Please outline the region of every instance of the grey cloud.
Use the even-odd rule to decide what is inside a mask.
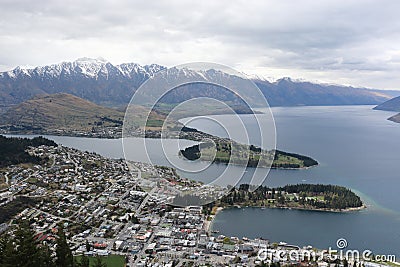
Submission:
[[[333,77],[359,85],[368,86],[371,80],[369,74],[374,78],[370,86],[377,87],[394,88],[400,83],[399,78],[388,79],[390,75],[399,73],[400,67],[397,63],[400,51],[396,46],[400,40],[400,21],[397,14],[400,9],[400,1],[347,0],[311,1],[184,1],[125,1],[1,1],[0,18],[0,66],[40,65],[72,59],[84,56],[102,56],[114,63],[133,61],[144,64],[155,63],[170,65],[191,61],[215,61],[236,67],[242,66],[251,71],[268,67],[280,76],[307,75],[302,78],[329,80]],[[358,78],[354,79],[354,70],[359,72]],[[256,73],[268,77],[270,73]],[[277,73],[281,69],[289,73]]]

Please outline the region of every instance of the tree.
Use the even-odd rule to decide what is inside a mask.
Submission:
[[[39,252],[38,256],[39,262],[42,264],[39,266],[54,267],[56,266],[51,255],[51,252],[48,246],[44,244],[39,247]]]
[[[230,238],[229,237],[225,237],[223,240],[223,243],[226,244],[230,244],[231,242]]]
[[[90,249],[90,245],[87,239],[85,244],[86,248],[86,251],[89,251]]]
[[[15,233],[13,237],[7,234],[3,235],[0,239],[0,266],[5,267],[39,267],[44,266],[49,267],[53,267],[54,263],[49,249],[47,245],[38,243],[35,238],[35,232],[30,227],[28,222],[24,221],[18,224]]]
[[[11,240],[8,235],[4,235],[0,240],[0,266],[9,267],[13,266],[14,264],[15,250]]]
[[[9,241],[9,240],[8,236],[3,236],[1,237],[0,238],[0,266],[3,262],[4,258],[7,248]]]
[[[35,240],[34,231],[30,227],[28,222],[23,221],[18,227],[15,233],[14,243],[14,247],[13,266],[25,267],[41,267],[41,258],[45,256],[39,249]]]
[[[139,223],[139,220],[138,219],[134,214],[131,219],[132,223],[137,224]]]
[[[73,267],[73,258],[72,253],[67,243],[67,242],[63,226],[61,223],[58,228],[57,236],[58,236],[57,240],[56,253],[56,265],[59,267]]]

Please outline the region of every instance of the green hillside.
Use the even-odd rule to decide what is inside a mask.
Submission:
[[[58,94],[46,95],[35,97],[9,109],[0,119],[0,124],[9,126],[11,131],[24,131],[40,132],[43,130],[56,130],[73,129],[77,131],[90,131],[94,128],[99,127],[121,127],[125,113],[109,108],[100,106],[88,101],[72,95],[63,93]]]

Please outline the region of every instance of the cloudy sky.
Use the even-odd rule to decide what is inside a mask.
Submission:
[[[400,89],[400,1],[370,0],[323,0],[229,1],[148,1],[64,1],[34,1],[0,0],[0,70],[7,70],[19,66],[35,66],[74,60],[81,57],[102,57],[113,63],[132,62],[143,64],[156,63],[169,66],[196,61],[208,61],[227,65],[248,74],[277,78],[286,76],[314,81],[387,89]]]

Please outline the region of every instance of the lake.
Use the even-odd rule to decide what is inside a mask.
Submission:
[[[333,107],[281,107],[272,109],[275,118],[277,135],[277,149],[311,156],[321,164],[317,167],[304,170],[271,170],[263,184],[274,186],[297,183],[327,183],[341,185],[351,188],[361,196],[368,208],[360,212],[338,213],[276,209],[259,209],[255,208],[227,209],[217,215],[213,223],[212,228],[227,236],[264,237],[274,242],[285,241],[289,243],[301,245],[312,245],[319,248],[336,248],[335,243],[338,238],[346,238],[350,248],[369,249],[375,253],[396,254],[400,253],[400,208],[399,204],[400,177],[399,173],[400,159],[400,143],[397,139],[400,135],[400,125],[386,120],[393,112],[374,111],[371,106],[337,106]],[[191,141],[173,140],[165,142],[162,147],[159,140],[148,140],[146,146],[152,162],[157,164],[171,166],[170,161],[176,161],[185,168],[206,168],[205,172],[199,173],[179,171],[181,175],[208,183],[210,178],[225,171],[223,165],[184,161],[178,157],[176,147],[178,142],[181,149],[195,143]],[[123,157],[122,143],[120,139],[113,140],[84,138],[49,136],[58,143],[83,150],[94,151],[107,157],[118,158]],[[209,120],[194,120],[188,126],[214,135],[225,136],[226,132],[219,126]],[[144,141],[139,138],[132,138],[125,147],[130,147],[128,158],[134,160],[148,162],[148,158],[141,148]],[[248,130],[251,142],[259,146],[260,140],[251,136],[258,130],[253,117],[248,115],[240,115]],[[236,121],[229,115],[212,116],[228,125]],[[243,181],[248,180],[255,169],[248,168]],[[163,146],[170,158],[163,157]],[[229,184],[229,179],[223,179],[220,184]],[[230,170],[235,173],[235,167]]]
[[[273,108],[277,134],[277,148],[310,156],[318,160],[320,166],[306,170],[271,170],[264,184],[272,186],[303,182],[312,183],[330,183],[346,186],[357,192],[368,205],[368,209],[358,212],[344,213],[336,213],[305,211],[246,208],[225,210],[218,214],[212,226],[214,230],[218,230],[223,234],[230,236],[264,237],[274,241],[284,241],[295,244],[304,245],[310,244],[320,248],[335,248],[335,243],[338,238],[346,238],[350,248],[369,249],[377,253],[385,253],[394,254],[400,252],[400,208],[399,204],[400,177],[399,173],[400,159],[400,142],[396,140],[400,135],[400,125],[386,120],[394,113],[372,110],[372,106],[338,106],[334,107],[307,107]],[[223,136],[223,131],[209,121],[194,121],[190,126],[209,133]],[[257,127],[251,116],[241,115],[248,118],[246,125],[250,133],[255,132]],[[229,116],[220,115],[218,120],[229,121]]]

